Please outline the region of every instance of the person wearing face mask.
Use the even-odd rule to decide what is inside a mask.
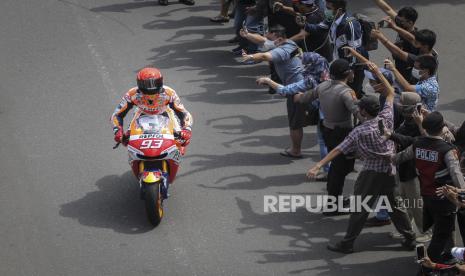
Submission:
[[[297,56],[300,52],[295,42],[286,38],[286,29],[282,26],[278,25],[271,27],[266,39],[273,41],[275,48],[263,53],[258,53],[250,55],[244,52],[243,55],[244,62],[251,61],[260,62],[265,61],[272,62],[274,69],[281,80],[283,85],[287,85],[301,81],[303,77],[302,59]],[[301,145],[303,137],[303,128],[306,124],[305,119],[305,108],[293,102],[293,94],[287,97],[287,108],[289,125],[290,129],[291,147],[280,153],[282,156],[299,159],[302,158],[301,151]]]
[[[362,38],[363,36],[362,27],[359,21],[354,18],[347,10],[347,0],[327,0],[326,3],[325,16],[325,20],[317,24],[306,24],[299,34],[296,35],[290,38],[295,41],[300,41],[309,36],[311,40],[320,33],[326,31],[328,32],[328,39],[330,44],[333,49],[332,56],[327,60],[330,61],[342,58],[348,60],[352,67],[354,72],[354,78],[350,85],[350,86],[356,93],[359,99],[363,94],[364,68],[363,64],[358,64],[356,58],[352,56],[348,56],[343,49],[346,45],[357,50],[356,51],[366,57],[368,57],[368,53],[364,48],[362,44]]]
[[[437,194],[437,189],[447,185],[451,185],[462,190],[465,186],[465,181],[460,169],[458,154],[455,146],[447,142],[441,137],[444,130],[445,122],[441,113],[435,111],[427,115],[422,122],[422,126],[428,135],[416,139],[413,144],[403,151],[397,154],[393,159],[396,164],[402,165],[403,162],[414,159],[420,185],[420,191],[423,201],[423,231],[433,226],[433,233],[431,241],[427,250],[427,254],[432,261],[438,263],[446,263],[454,258],[450,253],[443,254],[443,252],[449,252],[454,243],[453,238],[453,232],[455,228],[456,206],[446,198]]]
[[[379,29],[372,29],[372,37],[376,38],[392,53],[395,58],[405,62],[408,68],[413,68],[415,63],[419,56],[425,55],[434,57],[438,65],[439,60],[438,53],[434,49],[436,42],[436,34],[432,31],[427,29],[416,31],[415,30],[413,44],[418,50],[418,53],[414,52],[409,52],[400,48],[395,44],[390,41]],[[412,75],[412,77],[403,78],[408,79],[411,83],[415,83],[419,80]]]
[[[419,54],[419,50],[415,46],[415,39],[414,34],[417,30],[415,24],[418,18],[418,12],[412,7],[403,7],[397,13],[385,0],[374,0],[374,2],[389,16],[383,20],[387,23],[387,26],[398,33],[395,44],[400,50],[417,55]],[[412,83],[416,80],[411,79],[411,72],[412,66],[408,66],[407,62],[393,55],[396,67],[403,76]]]
[[[302,29],[307,24],[317,24],[321,22],[325,19],[324,9],[320,9],[319,5],[317,0],[297,0],[295,4],[295,9],[290,7],[285,6],[278,1],[274,6],[283,7],[279,9],[286,13],[293,15],[297,24]],[[302,40],[297,42],[299,46],[306,52],[316,52],[328,60],[332,59],[331,47],[327,38],[328,30],[320,30],[311,37],[306,37]]]
[[[436,110],[437,105],[440,91],[439,83],[438,83],[436,75],[437,67],[437,63],[436,59],[432,56],[426,55],[422,55],[424,56],[417,57],[412,70],[412,76],[419,80],[415,85],[410,84],[402,75],[392,64],[393,63],[386,59],[386,64],[394,73],[396,77],[397,81],[403,89],[407,92],[415,92],[420,95],[423,104],[426,109],[431,112]]]

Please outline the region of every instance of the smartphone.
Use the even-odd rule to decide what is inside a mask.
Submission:
[[[384,20],[382,20],[378,22],[378,28],[387,28],[387,22]]]
[[[426,257],[425,252],[425,248],[424,244],[419,244],[416,246],[417,262],[419,262],[424,258]]]
[[[418,113],[421,114],[422,112],[422,104],[417,104],[416,108],[417,108]]]
[[[384,135],[384,129],[385,131],[383,120],[379,120],[378,123],[378,127],[381,135]]]

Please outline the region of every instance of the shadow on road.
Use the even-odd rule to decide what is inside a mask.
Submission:
[[[153,7],[155,10],[155,7],[157,11],[165,10],[168,8],[158,4],[158,0],[154,1],[144,1],[136,0],[136,1],[124,3],[114,4],[96,7],[89,10],[96,12],[112,12],[127,13],[134,9],[149,8]],[[212,10],[210,7],[200,6],[187,6],[183,4],[176,0],[170,0],[168,4],[171,6],[176,5],[182,6],[182,8],[171,10],[168,12],[164,12],[161,14],[157,15],[157,17],[162,17],[169,16],[171,13],[182,10],[187,10],[191,12],[199,12],[208,10]]]
[[[208,125],[220,130],[223,130],[222,133],[229,134],[250,134],[260,129],[284,128],[288,128],[288,121],[287,116],[283,115],[279,116],[274,116],[267,119],[255,119],[249,116],[245,115],[236,115],[234,116],[230,116],[212,119],[207,121],[207,125]],[[222,122],[227,122],[230,121],[234,121],[234,124],[216,124]]]
[[[461,100],[456,100],[456,101],[444,104],[440,104],[438,107],[438,110],[443,111],[452,111],[460,113],[465,113],[465,108],[464,110],[465,103],[465,99],[459,99]]]
[[[252,209],[250,202],[236,197],[236,201],[242,215],[240,222],[245,226],[237,228],[237,234],[243,234],[248,231],[257,230],[261,231],[266,230],[268,235],[275,236],[283,236],[291,238],[287,250],[256,250],[248,252],[254,254],[261,254],[262,259],[255,261],[260,264],[299,262],[307,261],[325,265],[316,265],[304,269],[289,271],[289,274],[299,274],[312,272],[312,275],[365,275],[369,276],[378,275],[415,275],[416,266],[412,257],[402,257],[388,258],[380,262],[374,262],[343,265],[335,261],[345,255],[328,251],[326,247],[329,241],[337,241],[342,238],[337,235],[346,231],[348,216],[336,219],[330,218],[325,218],[320,214],[310,213],[303,209],[299,209],[294,213],[267,213],[259,214]],[[373,252],[398,251],[402,250],[398,241],[388,238],[386,233],[370,233],[361,233],[356,244],[355,251],[369,251]]]
[[[298,174],[290,175],[282,175],[267,177],[262,177],[252,174],[245,174],[228,177],[221,178],[214,183],[219,184],[226,182],[231,182],[223,186],[210,186],[202,184],[198,185],[201,187],[210,189],[227,190],[256,190],[265,189],[271,187],[284,187],[289,186],[291,187],[299,185],[307,181],[305,176],[302,172]]]
[[[147,220],[145,212],[144,202],[139,197],[139,186],[136,180],[130,171],[120,176],[113,175],[106,176],[99,180],[95,184],[99,190],[90,192],[83,197],[74,201],[61,205],[59,213],[61,216],[71,218],[76,220],[81,224],[86,226],[111,229],[116,232],[128,234],[136,234],[148,232],[153,229]]]
[[[178,177],[182,177],[196,173],[202,172],[208,170],[213,170],[221,168],[228,168],[242,166],[267,166],[286,165],[292,163],[292,159],[280,156],[275,153],[265,153],[261,154],[257,153],[241,152],[229,153],[231,154],[215,155],[199,154],[187,155],[184,159],[194,159],[191,164],[195,169],[181,175]]]
[[[177,71],[197,71],[197,75],[201,76],[200,80],[190,81],[201,91],[196,93],[185,96],[189,101],[216,104],[242,105],[247,104],[267,104],[282,101],[284,106],[284,99],[280,98],[275,99],[266,94],[265,90],[255,84],[255,76],[266,74],[268,69],[265,65],[246,66],[235,60],[231,53],[226,49],[217,49],[212,47],[222,47],[221,42],[211,40],[202,37],[201,39],[177,41],[175,44],[153,48],[154,55],[149,61],[161,69],[178,68]],[[215,33],[219,35],[225,33],[224,29],[190,30],[189,34],[203,36]],[[175,42],[180,36],[174,35],[170,40]],[[212,60],[218,61],[212,65]]]
[[[254,136],[250,136],[239,138],[223,143],[224,146],[228,148],[235,144],[238,144],[242,147],[270,147],[275,148],[282,151],[289,146],[289,135],[281,135],[277,136],[271,135],[256,135]],[[303,144],[307,145],[309,140],[311,143],[309,147],[310,148],[317,144],[316,143],[317,136],[316,133],[304,133]],[[319,155],[311,155],[317,159],[313,159],[313,161],[319,161]],[[308,157],[304,150],[304,158]],[[280,157],[276,152],[276,158]]]

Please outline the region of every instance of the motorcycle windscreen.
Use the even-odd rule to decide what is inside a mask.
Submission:
[[[169,117],[162,115],[141,115],[137,120],[138,125],[142,129],[144,134],[165,134],[170,132],[170,121]]]

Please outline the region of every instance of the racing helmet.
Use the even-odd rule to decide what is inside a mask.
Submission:
[[[137,84],[138,88],[142,94],[148,95],[152,95],[157,94],[161,92],[163,87],[163,77],[160,71],[156,68],[147,67],[140,70],[137,74]]]

